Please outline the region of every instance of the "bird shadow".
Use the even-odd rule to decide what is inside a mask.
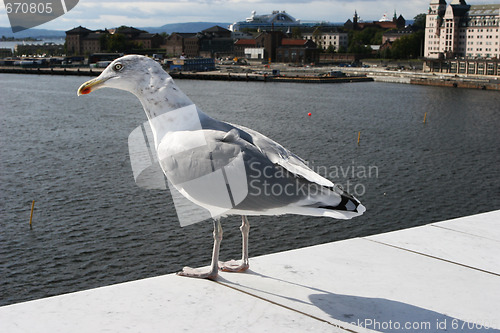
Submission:
[[[469,322],[438,312],[402,302],[381,298],[375,298],[340,294],[334,293],[317,288],[289,281],[248,270],[246,273],[265,279],[270,279],[278,282],[308,289],[312,292],[308,297],[310,302],[281,293],[272,292],[260,289],[254,286],[243,285],[226,279],[220,276],[217,281],[231,286],[236,289],[240,287],[260,293],[270,295],[287,300],[317,307],[333,319],[360,327],[381,332],[484,332],[500,333],[499,329],[491,327],[496,322]]]

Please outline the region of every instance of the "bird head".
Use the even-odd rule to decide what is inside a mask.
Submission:
[[[171,78],[156,61],[147,57],[139,55],[128,55],[119,58],[110,63],[102,73],[97,77],[82,84],[77,91],[78,96],[89,93],[95,90],[106,87],[124,90],[137,94],[159,82],[153,82]]]

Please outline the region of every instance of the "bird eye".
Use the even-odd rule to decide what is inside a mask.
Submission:
[[[123,65],[119,63],[118,63],[113,66],[113,70],[118,71],[122,70],[123,69]]]

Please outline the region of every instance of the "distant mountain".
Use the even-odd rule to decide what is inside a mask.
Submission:
[[[160,27],[144,27],[139,29],[145,30],[151,33],[158,33],[165,32],[169,34],[174,32],[183,33],[195,33],[209,28],[217,25],[227,29],[231,23],[225,23],[203,22],[190,22],[186,23],[180,23],[166,24]]]
[[[139,29],[147,31],[151,33],[160,33],[165,32],[169,34],[174,32],[185,33],[196,33],[217,25],[227,29],[230,23],[202,22],[188,22],[186,23],[178,23],[166,24],[160,27],[136,27]],[[15,33],[13,33],[11,27],[0,27],[0,36],[19,38],[25,38],[29,37],[34,38],[65,38],[65,31],[58,30],[36,29],[29,29]],[[412,24],[414,20],[406,20],[406,25]],[[336,25],[343,25],[343,22],[339,23],[330,23]]]
[[[180,23],[166,24],[160,27],[136,27],[139,29],[147,31],[151,33],[158,33],[165,32],[169,34],[174,32],[185,33],[193,32],[194,33],[207,29],[216,25],[226,28],[231,24],[229,23],[199,22],[189,22],[187,23]],[[56,38],[60,37],[65,38],[65,31],[58,30],[36,29],[27,29],[13,34],[11,27],[0,27],[0,36],[19,38],[41,38],[45,37],[52,38]]]
[[[40,29],[30,29],[24,30],[13,34],[11,27],[0,27],[0,36],[19,38],[29,38],[27,37],[38,38],[46,37],[53,38],[59,38],[57,37],[65,38],[65,31],[54,30]]]

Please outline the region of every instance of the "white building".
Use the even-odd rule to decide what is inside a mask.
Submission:
[[[425,45],[424,56],[431,59],[438,59],[462,57],[473,58],[486,58],[484,59],[500,58],[500,34],[499,30],[500,22],[500,4],[480,5],[469,5],[463,0],[454,0],[448,5],[445,0],[431,0],[426,20]]]
[[[336,27],[318,27],[318,28],[306,30],[302,31],[302,38],[308,40],[313,40],[320,49],[327,50],[331,46],[337,53],[342,46],[347,51],[348,43],[348,33],[341,31]]]

